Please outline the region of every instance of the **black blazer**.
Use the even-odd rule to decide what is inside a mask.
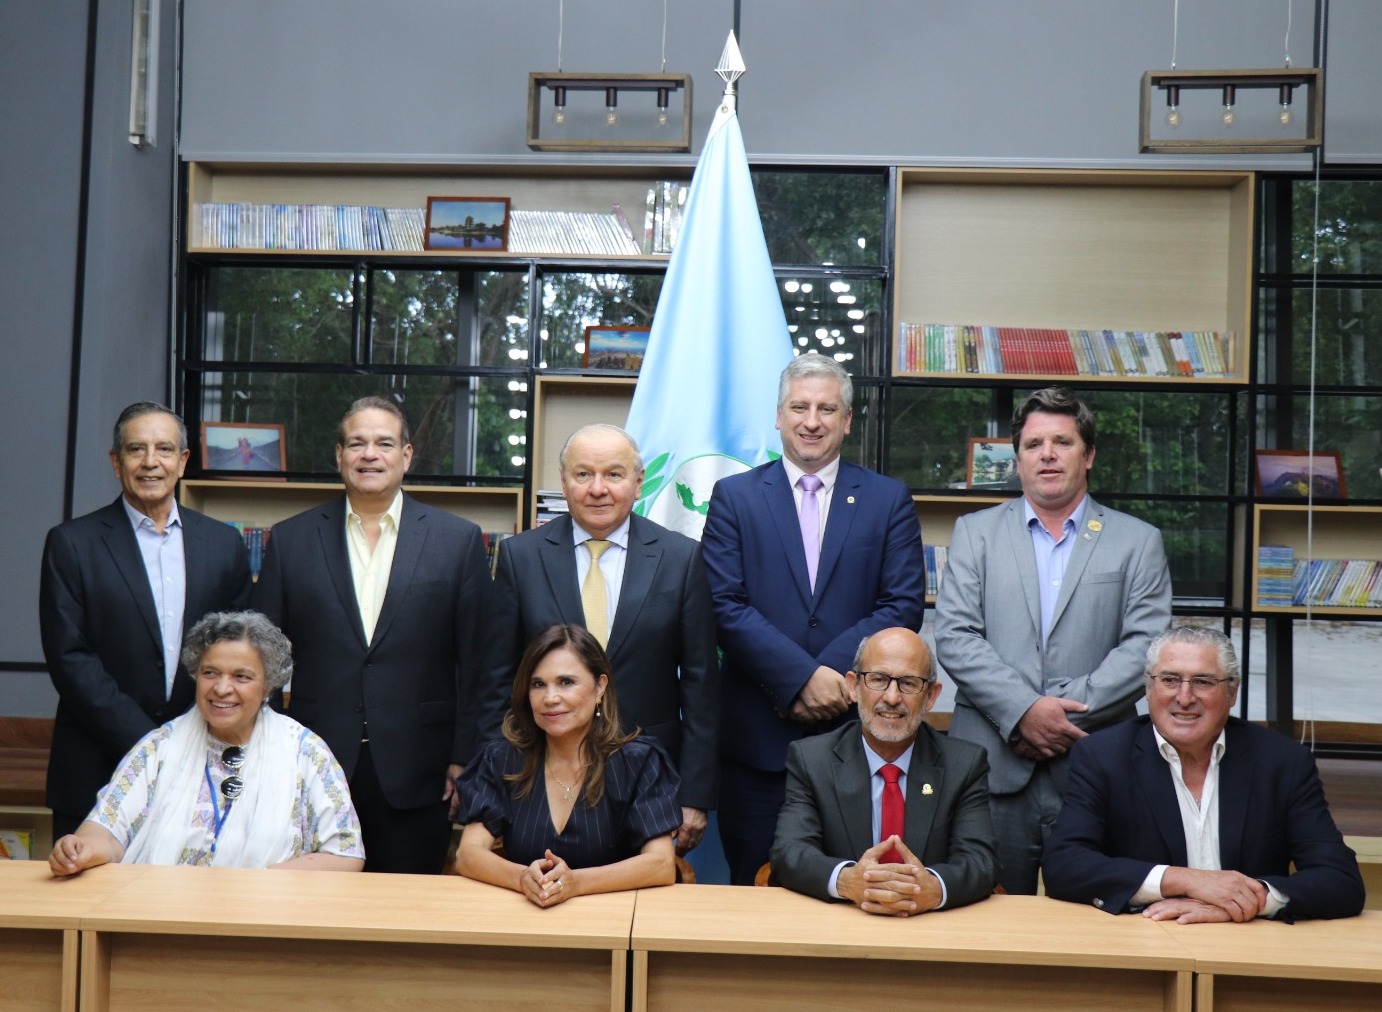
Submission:
[[[719,708],[719,673],[709,589],[697,542],[632,514],[623,582],[607,649],[623,724],[657,738],[666,748],[681,776],[680,804],[705,809],[714,808],[717,790],[716,757]],[[495,582],[495,613],[479,720],[481,740],[497,739],[502,718],[509,705],[515,670],[528,641],[553,624],[585,624],[577,576],[572,519],[567,515],[501,543]]]
[[[829,875],[842,860],[855,861],[877,841],[872,838],[872,809],[870,777],[859,721],[852,721],[838,729],[792,743],[788,748],[786,800],[779,814],[771,858],[774,876],[786,888],[827,900]],[[988,764],[982,747],[946,737],[925,724],[919,728],[908,768],[903,838],[909,849],[945,882],[947,910],[988,897],[998,881],[999,869],[987,787]]]
[[[1185,866],[1187,858],[1183,828],[1170,768],[1157,750],[1149,716],[1141,716],[1090,735],[1072,747],[1064,804],[1045,849],[1042,870],[1047,894],[1059,899],[1090,903],[1111,913],[1122,913],[1155,864]],[[1218,784],[1221,866],[1266,881],[1291,899],[1287,912],[1294,918],[1352,917],[1362,910],[1365,890],[1357,862],[1330,816],[1314,759],[1306,749],[1278,733],[1230,717]]]
[[[50,675],[59,695],[48,772],[46,802],[53,811],[84,818],[121,759],[143,735],[186,710],[193,703],[193,682],[179,665],[170,698],[165,698],[164,656],[156,609],[138,545],[121,499],[51,529],[43,552],[39,599],[41,640]],[[248,556],[242,537],[233,527],[180,506],[186,564],[186,594],[183,632],[208,612],[246,608],[250,591]]]
[[[418,808],[441,799],[448,764],[466,759],[466,744],[460,740],[464,712],[469,703],[488,578],[482,535],[475,524],[405,496],[395,556],[372,644],[366,644],[346,547],[344,496],[274,525],[253,597],[255,607],[277,623],[293,644],[294,670],[290,714],[325,740],[349,778],[354,774],[366,721],[380,785],[391,807]]]

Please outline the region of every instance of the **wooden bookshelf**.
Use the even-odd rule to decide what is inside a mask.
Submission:
[[[534,489],[559,489],[561,484],[559,456],[562,446],[573,431],[587,423],[607,423],[623,426],[626,422],[637,378],[630,376],[612,376],[538,375],[535,384],[531,468]],[[536,521],[535,501],[528,506],[530,524]]]
[[[537,256],[581,257],[560,250],[513,252],[450,250],[415,251],[225,249],[201,234],[201,205],[214,203],[351,205],[426,208],[428,196],[509,197],[512,209],[540,211],[574,211],[608,213],[617,203],[623,210],[637,238],[641,238],[648,188],[657,180],[689,181],[690,170],[679,166],[603,167],[544,165],[474,167],[438,165],[267,164],[244,162],[196,162],[187,164],[188,201],[186,251],[190,254],[245,254],[298,257],[361,254],[369,257],[527,259]],[[667,254],[631,255],[602,254],[588,258],[628,265],[642,263],[666,266]]]
[[[1338,505],[1315,505],[1257,504],[1253,510],[1253,543],[1254,548],[1251,603],[1253,611],[1260,614],[1305,615],[1350,619],[1382,617],[1382,608],[1310,606],[1274,606],[1258,604],[1259,560],[1256,549],[1263,545],[1284,545],[1293,549],[1296,559],[1353,559],[1382,560],[1382,508]]]
[[[188,479],[179,483],[179,497],[182,504],[220,520],[264,528],[343,494],[343,487],[338,483],[247,481],[203,479]],[[521,489],[443,486],[414,486],[405,484],[404,489],[418,500],[470,520],[487,532],[513,533],[521,529]]]
[[[893,342],[898,324],[944,324],[1155,332],[1234,332],[1233,377],[1063,376],[1080,384],[1116,381],[1153,385],[1201,383],[1246,384],[1251,332],[1254,176],[1248,172],[1015,170],[905,168],[898,172],[897,251]],[[993,379],[986,373],[901,373],[893,375]],[[1053,374],[1003,373],[1005,379],[1051,379]]]

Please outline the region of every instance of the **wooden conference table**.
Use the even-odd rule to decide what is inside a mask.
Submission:
[[[967,908],[906,920],[873,917],[843,904],[827,904],[780,889],[678,886],[578,899],[544,912],[511,892],[456,878],[121,866],[102,867],[72,879],[52,880],[44,862],[0,862],[0,1009],[250,1008],[254,1009],[477,1008],[650,1009],[935,1007],[950,1008],[1324,1009],[1382,1009],[1382,911],[1343,921],[1230,925],[1167,925],[1038,897],[998,896]]]

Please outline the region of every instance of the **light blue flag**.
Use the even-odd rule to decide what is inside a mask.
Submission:
[[[778,377],[794,354],[760,220],[733,95],[727,91],[695,169],[681,227],[664,280],[626,426],[639,445],[645,464],[645,478],[636,511],[668,528],[699,539],[715,481],[745,470],[781,455],[781,441],[775,427]],[[738,54],[732,35],[726,53]]]

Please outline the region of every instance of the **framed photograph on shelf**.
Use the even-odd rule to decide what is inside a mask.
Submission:
[[[1008,490],[1021,488],[1016,467],[1016,454],[1011,440],[993,439],[986,437],[972,437],[969,442],[966,488],[974,489],[995,489]]]
[[[468,197],[428,196],[427,201],[426,227],[424,234],[424,248],[428,250],[503,252],[508,248],[510,197]]]
[[[1262,497],[1347,499],[1347,494],[1340,454],[1336,451],[1314,451],[1275,449],[1258,449],[1255,458],[1255,483],[1257,495]]]
[[[611,326],[600,325],[585,327],[583,365],[587,369],[621,370],[635,372],[639,371],[645,354],[651,330],[650,326]]]
[[[203,422],[201,429],[201,456],[203,470],[282,472],[286,470],[286,452],[284,428],[283,424]]]

